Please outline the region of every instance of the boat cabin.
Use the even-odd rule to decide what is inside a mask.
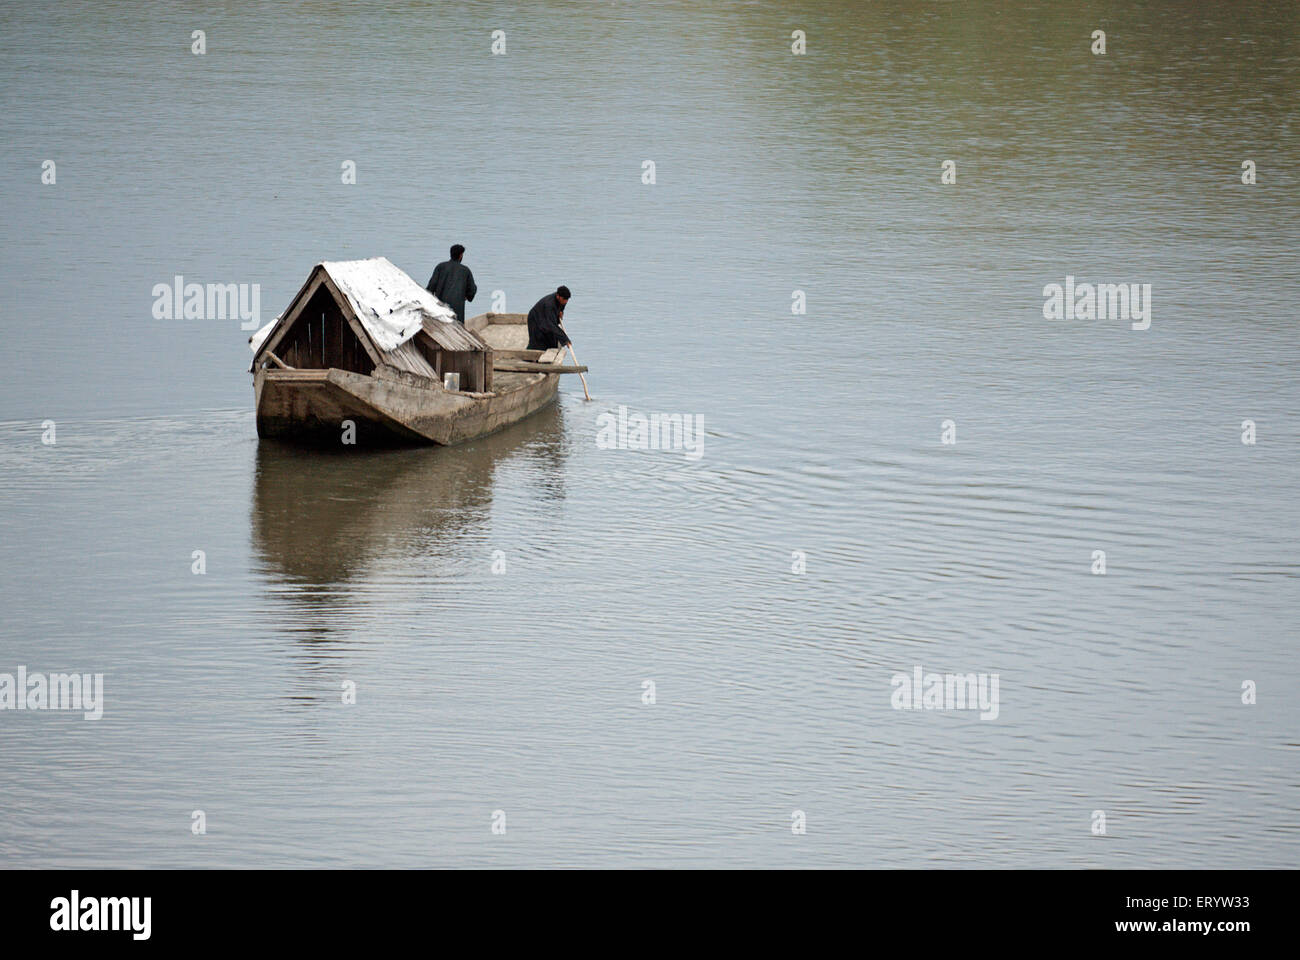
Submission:
[[[326,262],[317,265],[283,314],[251,337],[255,352],[251,370],[274,369],[303,371],[335,369],[411,383],[434,381],[441,386],[447,372],[459,373],[460,393],[491,393],[493,381],[493,352],[479,335],[456,322],[454,312],[384,257],[358,261]]]

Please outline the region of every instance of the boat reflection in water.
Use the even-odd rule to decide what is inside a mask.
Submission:
[[[316,615],[295,618],[296,628],[324,634],[345,625],[332,617],[371,590],[402,590],[404,580],[428,602],[428,590],[464,570],[467,563],[490,562],[487,525],[493,507],[495,471],[508,462],[522,470],[508,497],[532,515],[544,514],[563,497],[564,434],[561,407],[554,403],[526,420],[498,433],[454,446],[369,451],[346,447],[332,453],[261,440],[257,451],[251,522],[253,548],[272,591],[288,594],[298,615],[313,611]]]

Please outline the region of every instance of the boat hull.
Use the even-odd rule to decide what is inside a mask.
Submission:
[[[440,384],[387,371],[366,375],[335,368],[324,370],[288,370],[270,368],[257,370],[254,382],[258,436],[318,446],[338,446],[350,440],[358,447],[430,444],[451,445],[506,428],[554,401],[558,388],[559,374],[500,374],[493,394],[469,395],[445,390]]]

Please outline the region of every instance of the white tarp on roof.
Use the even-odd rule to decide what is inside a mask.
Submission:
[[[323,266],[334,283],[351,304],[353,310],[377,347],[386,352],[394,350],[411,338],[420,330],[426,318],[447,323],[456,323],[456,313],[383,256],[364,260],[322,262]],[[250,347],[256,352],[279,321],[278,317],[250,336]]]
[[[386,352],[393,350],[414,336],[420,329],[426,317],[443,322],[456,322],[456,313],[383,256],[364,260],[326,262],[322,264],[331,278],[352,305],[354,311],[378,348]]]
[[[264,325],[251,335],[249,339],[250,348],[255,354],[269,336],[271,332],[280,321],[281,316],[277,315],[273,320]]]

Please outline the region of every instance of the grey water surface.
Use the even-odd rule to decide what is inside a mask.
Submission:
[[[0,327],[9,350],[0,389],[0,670],[103,673],[104,716],[0,710],[0,866],[1296,867],[1300,849],[1298,680],[1300,141],[1296,126],[1300,4],[1104,3],[236,3],[56,3],[0,6]],[[452,449],[309,452],[257,441],[240,319],[154,319],[155,283],[257,283],[263,322],[285,307],[317,261],[385,255],[422,284],[452,242],[464,243],[486,311],[496,290],[518,312],[562,282],[574,289],[567,321],[596,400],[566,377],[559,403],[504,432]],[[1149,330],[1119,319],[1044,320],[1044,286],[1077,282],[1151,284]],[[894,709],[892,677],[924,672],[999,675],[999,712]],[[618,410],[702,416],[703,454],[598,447],[601,414]]]

